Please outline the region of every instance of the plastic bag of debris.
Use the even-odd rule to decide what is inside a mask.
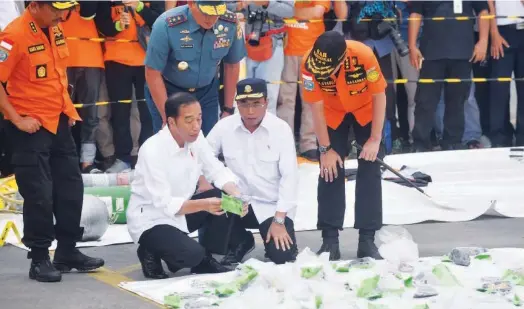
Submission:
[[[405,228],[398,226],[384,226],[377,234],[377,238],[380,244],[378,249],[382,257],[389,263],[398,270],[404,272],[411,272],[413,269],[412,264],[418,260],[419,254],[418,245],[413,240],[412,236]]]
[[[329,261],[328,253],[324,253],[318,256],[314,253],[308,248],[306,248],[298,255],[294,264],[295,269],[300,273],[300,277],[307,279],[315,279],[319,280],[328,279],[328,277],[332,277],[335,272]]]

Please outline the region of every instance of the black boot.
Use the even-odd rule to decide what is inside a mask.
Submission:
[[[329,260],[331,261],[335,261],[340,260],[341,256],[338,241],[337,243],[329,242],[324,241],[321,247],[317,252],[317,256],[325,252],[329,252]]]
[[[98,258],[94,258],[87,256],[82,253],[76,248],[62,248],[59,246],[56,251],[54,257],[53,264],[56,268],[58,270],[62,272],[68,272],[74,269],[80,272],[85,272],[94,270],[104,266],[105,263],[103,259]]]
[[[57,282],[61,281],[62,277],[60,272],[53,265],[50,260],[49,253],[48,249],[38,248],[31,248],[31,251],[27,253],[27,258],[32,260],[30,265],[29,278],[41,282]]]
[[[51,262],[49,257],[37,260],[32,260],[29,273],[29,278],[36,281],[41,282],[60,282],[62,278],[61,274],[54,266]]]
[[[252,233],[247,232],[246,236],[241,243],[235,246],[231,247],[223,258],[220,262],[223,265],[227,266],[236,265],[242,262],[243,258],[252,251],[254,250],[255,246],[255,242]]]
[[[323,243],[321,247],[317,252],[317,256],[325,252],[329,252],[329,261],[335,261],[340,260],[341,256],[339,247],[339,243],[338,236],[339,238],[339,233],[337,229],[323,229],[322,232]]]
[[[228,272],[234,270],[234,268],[222,265],[215,259],[209,254],[207,254],[204,258],[201,263],[191,269],[191,273],[194,274],[220,273]]]
[[[141,264],[143,273],[146,278],[155,279],[164,279],[169,278],[167,274],[164,270],[161,261],[161,259],[145,249],[144,247],[140,245],[137,250],[137,254]]]
[[[374,259],[379,260],[383,259],[379,253],[378,249],[374,242],[375,231],[367,230],[360,230],[359,235],[359,240],[357,253],[357,257],[360,258],[370,257]]]

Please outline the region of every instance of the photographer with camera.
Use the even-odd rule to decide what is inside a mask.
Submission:
[[[347,40],[355,40],[363,43],[370,47],[374,52],[386,80],[392,80],[393,76],[392,53],[395,48],[400,56],[405,56],[409,54],[409,49],[398,30],[397,22],[395,20],[397,17],[394,1],[345,1],[348,12],[346,21],[337,23],[333,21],[335,18],[335,12],[331,12],[326,16],[326,20],[332,20],[326,23],[327,30],[332,29],[343,33]],[[386,93],[387,101],[386,120],[384,131],[384,138],[386,146],[386,152],[391,153],[392,151],[399,152],[402,144],[398,132],[396,113],[396,98],[394,85],[387,86]]]
[[[229,9],[240,12],[245,16],[246,22],[245,32],[247,55],[246,65],[247,65],[247,78],[259,78],[271,83],[267,85],[268,91],[268,111],[276,115],[276,111],[278,95],[280,88],[280,84],[274,82],[280,80],[284,65],[284,41],[286,34],[286,30],[283,18],[292,18],[294,14],[293,1],[287,0],[263,0],[259,1],[245,0],[228,4]]]

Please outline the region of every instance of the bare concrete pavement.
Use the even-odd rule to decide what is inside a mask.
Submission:
[[[0,309],[27,309],[31,308],[48,309],[116,309],[121,308],[146,309],[162,307],[117,287],[120,282],[145,280],[141,272],[136,255],[136,246],[132,244],[82,249],[84,253],[104,258],[107,265],[100,271],[88,274],[73,273],[64,275],[61,283],[42,284],[28,279],[29,260],[26,259],[26,252],[10,245],[0,248]],[[503,247],[513,247],[524,248],[524,219],[512,219],[486,216],[474,221],[458,223],[426,223],[406,226],[418,244],[421,256],[440,256],[457,246],[483,246],[488,248]],[[347,229],[341,233],[341,250],[343,259],[353,259],[356,253],[357,232],[352,229]],[[318,249],[321,240],[319,231],[298,232],[298,244],[301,249],[309,246],[313,250]],[[263,260],[264,255],[260,240],[257,235],[258,246],[249,256]],[[186,270],[177,274],[177,276],[188,274]]]

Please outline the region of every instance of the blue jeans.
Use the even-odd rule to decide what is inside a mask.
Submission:
[[[194,92],[190,92],[199,100],[202,110],[202,131],[204,135],[207,135],[219,119],[219,80],[215,79],[210,85],[198,89]],[[145,99],[151,115],[153,124],[153,133],[157,133],[162,127],[162,121],[161,116],[153,100],[147,84],[146,83],[144,91]],[[176,87],[166,83],[166,88],[168,97],[179,92],[187,92],[186,89]]]
[[[465,125],[465,129],[463,134],[462,141],[464,143],[475,140],[475,141],[479,141],[482,135],[482,131],[480,121],[480,114],[475,95],[475,83],[471,83],[471,87],[468,99],[466,101],[464,107]],[[445,108],[444,101],[444,90],[442,90],[440,101],[437,107],[435,122],[435,127],[434,127],[438,137],[442,137],[443,133],[444,126],[443,121]]]

